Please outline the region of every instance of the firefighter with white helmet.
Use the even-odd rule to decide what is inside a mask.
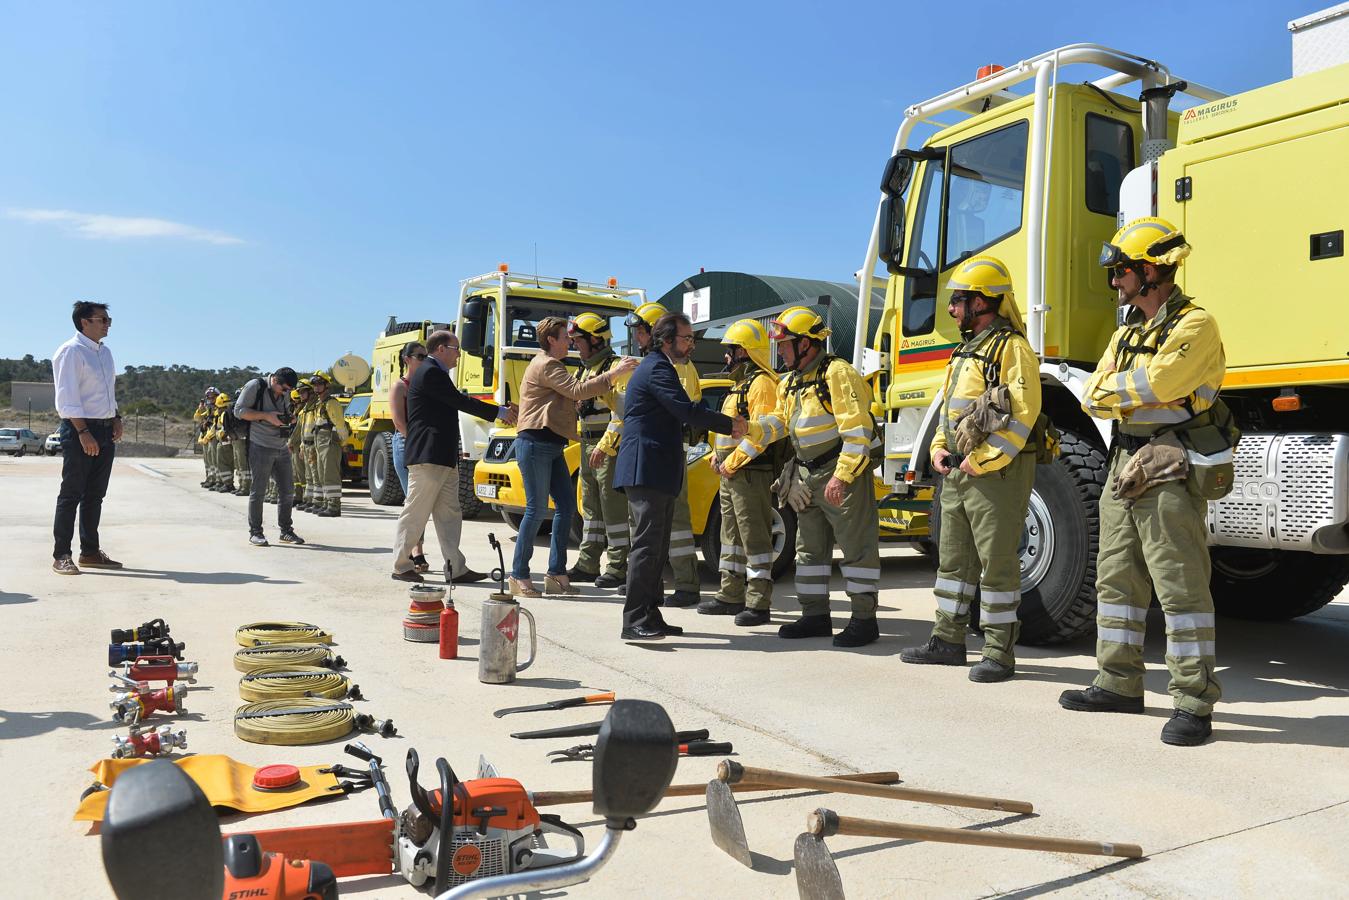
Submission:
[[[728,327],[721,343],[727,347],[725,361],[734,384],[722,402],[721,412],[728,417],[739,417],[761,424],[758,441],[746,436],[738,441],[727,435],[715,435],[713,468],[722,478],[719,494],[721,522],[720,588],[716,596],[697,605],[699,614],[734,615],[734,624],[745,627],[767,624],[770,616],[772,589],[772,483],[777,474],[772,444],[786,434],[781,421],[772,416],[777,402],[778,377],[770,365],[768,332],[762,324],[754,319],[742,319]]]
[[[949,280],[948,313],[958,320],[962,339],[946,367],[940,423],[931,445],[932,467],[941,475],[939,564],[934,589],[937,607],[933,631],[926,645],[902,650],[902,662],[962,666],[966,663],[965,633],[970,620],[970,608],[977,596],[985,639],[982,660],[968,671],[971,682],[997,682],[1011,678],[1015,669],[1014,646],[1019,633],[1020,571],[1019,550],[1038,457],[1045,444],[1045,426],[1041,423],[1041,387],[1038,358],[1025,335],[1007,266],[995,257],[980,254],[956,265]]]
[[[626,583],[630,531],[626,499],[613,488],[613,458],[599,446],[616,421],[621,423],[623,390],[630,373],[618,374],[616,386],[597,397],[580,403],[578,422],[582,459],[589,464],[580,466],[582,534],[577,562],[568,573],[571,582],[593,581],[600,588],[614,588]],[[587,310],[577,316],[568,324],[568,333],[582,361],[581,383],[605,375],[621,360],[611,347],[612,334],[608,318]],[[601,572],[601,563],[607,555],[607,562]]]
[[[207,435],[211,428],[211,422],[214,411],[214,400],[219,391],[211,385],[205,391],[193,416],[194,423],[197,429],[197,444],[202,447],[202,453],[205,475],[204,479],[200,484],[200,488],[212,488],[215,482],[214,467],[211,450]]]
[[[1218,393],[1225,373],[1225,353],[1213,314],[1194,304],[1175,284],[1175,271],[1191,250],[1182,233],[1165,219],[1150,217],[1128,222],[1104,247],[1098,262],[1108,270],[1120,307],[1128,307],[1123,325],[1114,333],[1084,391],[1083,408],[1092,416],[1114,421],[1107,488],[1100,501],[1100,542],[1097,560],[1097,651],[1099,672],[1090,688],[1064,691],[1059,703],[1071,710],[1142,713],[1146,616],[1154,591],[1165,615],[1166,655],[1174,712],[1160,734],[1163,743],[1188,746],[1203,743],[1211,734],[1211,713],[1222,692],[1216,673],[1214,608],[1209,586],[1210,568],[1205,522],[1208,501],[1219,499],[1232,489],[1232,454],[1240,435]]]
[[[833,631],[829,610],[829,591],[834,543],[843,553],[841,570],[852,609],[849,624],[832,639],[835,646],[856,647],[874,642],[879,636],[876,615],[879,567],[878,511],[872,474],[872,450],[879,446],[871,410],[871,390],[851,364],[828,353],[824,343],[831,331],[817,312],[799,305],[785,310],[769,325],[769,333],[789,374],[779,382],[772,419],[784,425],[795,456],[785,465],[776,485],[780,502],[791,504],[798,517],[795,585],[803,616],[779,629],[779,637],[791,639],[832,635]],[[767,446],[773,422],[750,421],[747,435],[753,443]]]

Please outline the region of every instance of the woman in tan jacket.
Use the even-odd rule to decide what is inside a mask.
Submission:
[[[581,383],[569,373],[561,361],[568,353],[567,319],[548,316],[539,322],[536,331],[541,351],[529,364],[521,380],[515,454],[525,488],[526,510],[518,529],[510,583],[511,595],[527,597],[542,596],[533,585],[529,568],[535,538],[547,511],[549,495],[555,508],[544,592],[550,594],[576,594],[567,577],[566,549],[575,508],[574,488],[563,454],[568,441],[577,440],[577,404],[609,390],[620,376],[637,364],[636,358],[625,359],[603,375]]]

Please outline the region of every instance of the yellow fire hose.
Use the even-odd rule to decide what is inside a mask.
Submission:
[[[336,655],[324,644],[291,644],[266,644],[238,649],[234,656],[234,666],[239,672],[250,673],[265,667],[323,666],[329,668],[338,668],[345,665],[345,659]]]
[[[264,644],[298,643],[317,644],[332,644],[333,636],[319,627],[308,623],[298,622],[268,622],[251,623],[239,627],[236,631],[236,640],[240,646],[249,647]]]
[[[259,701],[289,697],[299,697],[312,696],[335,699],[361,699],[358,686],[352,685],[346,676],[318,666],[298,665],[267,665],[244,675],[239,681],[239,694],[243,701]]]
[[[355,729],[373,732],[387,738],[397,734],[392,720],[375,720],[372,715],[355,712],[351,704],[322,697],[299,697],[268,700],[245,704],[237,709],[235,715],[235,735],[248,742],[275,745],[297,745],[319,743],[343,737]]]

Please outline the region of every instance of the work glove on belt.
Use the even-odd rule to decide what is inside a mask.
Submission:
[[[1010,394],[1007,386],[999,384],[986,390],[964,411],[957,421],[956,434],[956,450],[963,457],[985,442],[989,435],[1008,428],[1012,420]]]
[[[798,466],[793,462],[789,462],[783,469],[777,480],[773,483],[772,488],[776,494],[779,508],[789,506],[795,511],[799,513],[809,505],[812,498],[812,494],[808,486],[801,480]]]
[[[1122,502],[1125,508],[1131,508],[1146,492],[1163,483],[1185,479],[1189,471],[1189,461],[1185,450],[1174,433],[1168,433],[1154,438],[1135,453],[1125,464],[1112,484],[1112,497]]]

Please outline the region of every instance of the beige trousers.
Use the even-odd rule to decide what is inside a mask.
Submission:
[[[458,494],[458,474],[456,468],[432,464],[417,464],[408,466],[409,489],[398,521],[394,546],[393,568],[395,572],[406,572],[414,568],[409,554],[424,534],[428,518],[433,521],[448,575],[455,576],[462,574],[466,568],[465,558],[459,548],[462,526],[462,517]]]

